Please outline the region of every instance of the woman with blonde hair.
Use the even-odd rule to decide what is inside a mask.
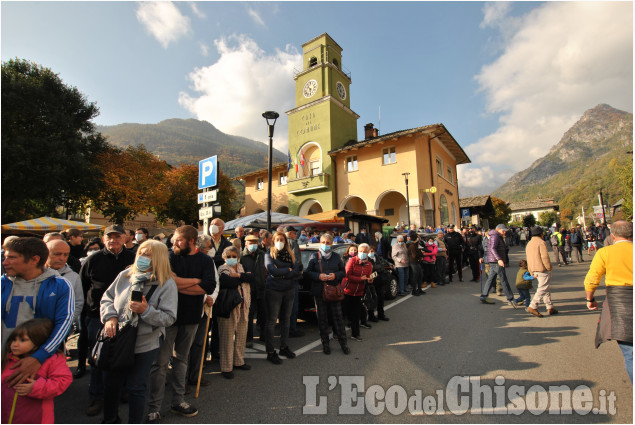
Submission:
[[[251,298],[251,292],[250,285],[252,281],[252,274],[245,271],[239,261],[241,252],[234,246],[226,247],[222,255],[225,263],[218,268],[220,290],[238,290],[244,301],[232,310],[228,318],[218,316],[220,352],[220,366],[222,374],[225,378],[230,379],[234,378],[233,369],[250,370],[250,365],[246,364],[244,358],[246,343],[248,320]]]
[[[280,353],[291,360],[296,355],[289,349],[287,342],[289,331],[289,323],[295,295],[295,286],[301,274],[300,268],[301,264],[300,259],[296,259],[292,250],[289,245],[286,235],[282,232],[276,232],[273,237],[273,244],[269,251],[265,253],[264,263],[268,273],[265,284],[265,302],[267,306],[266,341],[267,359],[274,364],[278,364],[282,362],[275,350],[273,344],[274,327],[279,316],[280,322]]]
[[[160,339],[166,327],[170,326],[176,321],[178,298],[177,287],[172,277],[167,246],[160,241],[148,240],[139,245],[133,265],[121,272],[103,295],[100,305],[100,313],[106,336],[113,337],[121,326],[128,322],[137,327],[134,364],[130,368],[107,371],[105,380],[104,423],[115,423],[121,420],[118,415],[120,393],[125,379],[129,395],[129,416],[128,423],[142,423],[146,401],[147,382],[150,374],[150,368],[159,351]]]

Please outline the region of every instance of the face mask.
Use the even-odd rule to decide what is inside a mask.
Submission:
[[[331,246],[330,245],[322,244],[321,243],[320,248],[323,252],[329,252],[331,250]]]
[[[226,260],[226,264],[231,267],[233,267],[237,265],[238,261],[238,259],[236,258],[227,258]]]
[[[428,243],[429,245],[433,245],[435,243],[433,241],[429,241]]]
[[[252,253],[256,251],[258,247],[258,245],[256,244],[251,244],[247,246],[248,250]]]
[[[376,253],[372,252],[368,254],[368,256],[370,259],[374,259],[375,258],[375,254]]]
[[[358,257],[359,257],[360,260],[366,260],[368,256],[368,255],[369,254],[361,252],[363,253],[359,253]]]
[[[151,266],[151,259],[147,257],[143,256],[139,256],[136,261],[136,265],[137,269],[143,272],[147,271]]]
[[[144,235],[142,234],[135,234],[135,240],[139,242],[143,240]]]
[[[214,236],[215,235],[219,233],[219,227],[216,225],[212,225],[211,228],[211,232]]]
[[[281,251],[284,247],[284,242],[278,241],[279,242],[275,242],[275,248],[279,251]]]
[[[400,245],[404,245],[404,242],[401,241],[397,243]]]
[[[99,250],[91,250],[87,252],[87,256],[89,256],[97,252],[99,252]]]

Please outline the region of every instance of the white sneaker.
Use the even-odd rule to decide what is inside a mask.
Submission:
[[[151,424],[158,424],[161,418],[159,412],[151,412],[150,414],[149,412],[146,418],[146,423]]]

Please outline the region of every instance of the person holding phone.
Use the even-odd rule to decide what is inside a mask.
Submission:
[[[169,261],[168,250],[165,244],[154,240],[148,240],[139,245],[133,265],[120,273],[103,295],[100,305],[101,318],[106,336],[113,337],[121,326],[127,322],[136,323],[137,329],[134,365],[128,369],[107,371],[105,379],[104,416],[103,423],[121,423],[118,413],[120,394],[125,379],[129,395],[129,416],[128,423],[141,423],[144,418],[147,385],[151,367],[158,354],[161,338],[166,327],[171,326],[176,321],[178,299],[177,286],[173,279]]]

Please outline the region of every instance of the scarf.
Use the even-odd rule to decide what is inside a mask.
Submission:
[[[130,277],[130,281],[131,285],[128,297],[129,302],[133,291],[143,291],[144,288],[147,282],[149,282],[153,272],[149,272],[141,273],[139,272],[134,274]],[[126,308],[126,310],[122,324],[129,322],[134,326],[136,326],[138,322],[139,318],[137,314],[132,312],[130,309]]]
[[[282,250],[277,252],[277,260],[291,264],[293,264],[293,261],[291,255],[288,250],[284,249]]]

